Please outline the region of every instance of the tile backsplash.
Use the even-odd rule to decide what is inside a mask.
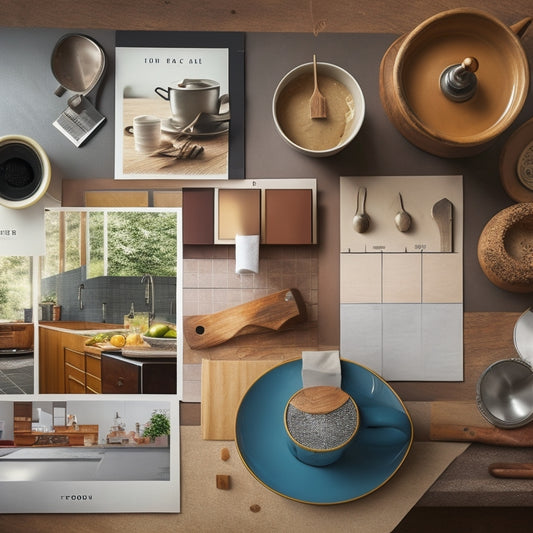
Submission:
[[[302,296],[306,305],[308,320],[316,322],[318,313],[318,251],[316,246],[292,246],[266,247],[262,246],[260,251],[259,274],[236,274],[234,253],[220,254],[212,257],[188,258],[183,259],[183,316],[214,313],[265,296],[274,292],[288,288],[298,289]]]

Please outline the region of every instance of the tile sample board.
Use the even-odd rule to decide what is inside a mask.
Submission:
[[[463,377],[463,189],[461,176],[369,176],[369,177],[340,177],[340,340],[341,356],[367,366],[389,381],[461,381]],[[353,219],[359,199],[366,189],[365,211],[371,219],[367,232],[359,233],[354,230]],[[411,217],[411,226],[403,233],[395,226],[395,217],[400,209],[400,193],[404,209]],[[432,213],[437,201],[446,206],[444,219],[438,224]]]

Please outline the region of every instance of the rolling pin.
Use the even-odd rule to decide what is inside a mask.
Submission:
[[[490,474],[495,477],[504,478],[525,479],[529,479],[533,478],[533,463],[491,463],[488,469]]]
[[[305,305],[299,292],[295,289],[285,289],[266,296],[213,314],[192,316],[185,318],[183,324],[184,336],[189,346],[193,349],[203,349],[221,344],[236,336],[254,333],[263,333],[267,330],[278,330],[286,328],[296,322],[301,322],[305,320]]]
[[[531,424],[520,428],[512,429],[503,429],[495,427],[480,427],[449,424],[431,424],[430,431],[430,440],[439,441],[449,441],[476,442],[494,445],[522,447],[533,447],[533,425]]]

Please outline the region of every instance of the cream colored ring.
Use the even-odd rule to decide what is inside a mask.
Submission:
[[[51,179],[51,165],[48,156],[42,147],[34,140],[26,136],[20,135],[9,135],[0,137],[0,147],[8,144],[12,144],[16,143],[25,145],[31,149],[38,157],[42,167],[42,171],[41,182],[39,186],[30,197],[20,200],[10,200],[0,197],[0,205],[15,209],[20,209],[28,207],[38,202],[43,197],[47,190]]]

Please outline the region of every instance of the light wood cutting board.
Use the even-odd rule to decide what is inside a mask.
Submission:
[[[431,403],[431,426],[452,425],[460,425],[480,427],[492,427],[492,425],[482,416],[477,407],[475,401],[435,401]]]
[[[235,440],[235,418],[240,401],[251,384],[264,373],[284,361],[278,360],[214,360],[202,359],[201,389],[201,416],[202,438],[206,440]]]

